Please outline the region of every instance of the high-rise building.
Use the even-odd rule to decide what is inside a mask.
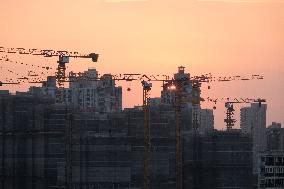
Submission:
[[[98,112],[117,112],[122,110],[122,87],[115,87],[115,82],[110,74],[104,74],[100,80],[95,79],[98,77],[98,73],[96,69],[87,69],[89,70],[78,75],[71,72],[69,77],[70,79],[70,83],[69,88],[58,88],[56,85],[56,79],[54,76],[48,77],[41,87],[31,87],[29,92],[33,94],[47,95],[55,99],[57,104],[62,104],[66,105],[71,106],[79,110],[94,110]]]
[[[204,133],[211,132],[214,130],[214,117],[213,110],[211,109],[200,109],[200,116],[199,125],[200,125],[199,129],[200,133]]]
[[[195,104],[192,102],[197,102],[200,97],[200,92],[198,84],[194,83],[190,76],[190,74],[185,72],[185,67],[181,66],[179,68],[178,66],[178,71],[174,76],[174,83],[170,82],[166,83],[163,87],[163,89],[161,93],[161,103],[165,105],[169,105],[170,106],[175,107],[175,103],[177,91],[178,88],[180,88],[179,95],[180,93],[182,103],[181,104],[182,108],[181,112],[182,116],[182,132],[185,133],[193,129],[195,120],[199,121],[200,111],[200,104],[196,103]],[[182,87],[174,86],[176,85],[182,85]]]
[[[189,98],[192,97],[192,82],[190,79],[190,75],[189,73],[185,73],[185,67],[181,66],[178,69],[178,73],[174,74],[174,79],[177,80],[182,80],[183,82],[183,87],[181,93],[184,98],[189,97]],[[169,90],[169,86],[170,88],[172,84],[170,83],[168,83],[164,85],[161,94],[162,103],[167,104],[174,104],[175,100],[175,90]],[[187,104],[191,104],[189,101]]]
[[[250,107],[247,107],[241,108],[241,124],[240,122],[241,131],[246,134],[251,134],[253,139],[253,170],[256,175],[258,170],[257,165],[259,153],[265,150],[266,148],[266,115],[267,105],[265,104],[252,103]]]

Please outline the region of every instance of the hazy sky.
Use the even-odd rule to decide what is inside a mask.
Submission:
[[[100,0],[44,0],[27,0],[23,1],[15,0],[0,0],[0,46],[63,50],[74,50],[82,52],[95,52],[100,54],[99,62],[94,64],[86,60],[72,61],[68,70],[82,71],[90,67],[96,67],[100,73],[140,73],[173,74],[179,65],[184,65],[193,76],[210,72],[217,76],[263,74],[266,80],[261,81],[236,82],[211,84],[212,89],[202,91],[203,97],[233,97],[266,98],[268,102],[268,124],[272,121],[284,122],[284,2],[280,0],[201,0],[150,0],[146,1]],[[132,92],[124,92],[124,106],[130,106],[142,103],[142,92],[139,84],[132,83]],[[7,68],[27,76],[27,70],[17,65],[2,62],[0,81],[7,77],[17,77],[7,72]],[[18,56],[12,58],[32,64],[56,66],[56,59],[50,59]],[[219,104],[215,113],[216,117],[216,128],[223,128],[224,111],[223,104]],[[152,97],[158,96],[161,84],[157,83],[152,93]],[[14,90],[26,90],[22,87],[9,87]],[[203,105],[212,108],[213,104]]]

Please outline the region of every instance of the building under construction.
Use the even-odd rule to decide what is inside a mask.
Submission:
[[[53,188],[80,189],[114,188],[125,189],[143,188],[143,158],[144,154],[143,111],[139,108],[126,109],[122,112],[110,113],[101,113],[89,111],[78,111],[63,105],[56,105],[52,98],[37,97],[27,94],[17,95],[1,95],[0,99],[1,153],[1,189],[49,189]],[[191,124],[187,122],[188,116],[182,116],[184,120],[182,125],[183,183],[183,188],[252,188],[252,138],[244,135],[237,130],[227,131],[214,131],[210,133],[201,135],[192,131]],[[150,160],[150,188],[175,188],[175,137],[174,133],[175,117],[174,111],[171,106],[161,105],[150,108],[151,143]]]
[[[79,77],[72,75],[72,82],[69,89],[56,88],[56,78],[49,77],[42,87],[32,87],[29,92],[12,95],[5,91],[0,92],[0,167],[1,189],[52,189],[56,188],[71,189],[147,189],[147,185],[152,189],[173,189],[177,188],[198,189],[216,188],[221,189],[235,188],[242,189],[251,189],[254,184],[252,168],[252,137],[234,129],[223,131],[214,131],[213,120],[213,111],[200,109],[200,92],[198,83],[193,83],[190,79],[190,75],[184,72],[184,67],[179,67],[178,73],[174,77],[175,81],[185,81],[179,94],[187,101],[180,105],[177,114],[177,91],[167,90],[172,84],[165,85],[160,98],[149,99],[147,108],[143,107],[137,107],[122,110],[122,91],[120,87],[116,87],[111,75],[104,75],[100,81],[87,79],[84,76],[98,75],[94,69],[87,72]],[[145,121],[149,122],[149,162],[145,165],[146,144],[145,139]],[[180,149],[179,156],[177,156],[177,121],[180,128]],[[144,88],[152,86],[145,82]],[[61,99],[57,100],[59,90]],[[177,163],[181,163],[181,167],[177,167]],[[199,119],[199,129],[196,124]],[[149,178],[145,184],[145,178]]]

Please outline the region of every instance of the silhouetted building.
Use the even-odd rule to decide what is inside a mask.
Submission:
[[[229,188],[252,189],[254,180],[252,172],[252,138],[248,135],[244,135],[238,130],[232,130],[230,131],[215,131],[205,135],[200,135],[192,133],[191,137],[184,138],[185,157],[184,167],[184,188],[198,188],[202,189],[209,188]]]
[[[211,109],[200,109],[199,126],[200,124],[199,128],[199,132],[201,133],[205,133],[212,132],[214,129],[214,117],[213,110]]]
[[[271,125],[267,127],[266,131],[267,143],[267,150],[272,151],[284,151],[284,128],[281,128],[281,124],[280,123],[272,122],[272,124]]]
[[[121,88],[116,86],[110,74],[103,75],[99,81],[95,78],[99,75],[95,69],[90,69],[84,73],[78,74],[71,73],[69,78],[71,82],[69,88],[57,88],[55,77],[48,77],[41,87],[31,87],[28,93],[21,92],[16,95],[0,95],[0,141],[1,159],[0,163],[1,189],[49,189],[53,188],[78,189],[137,189],[143,187],[144,130],[144,112],[141,106],[121,110]],[[178,73],[174,75],[175,79],[183,81],[183,87],[181,91],[184,102],[181,106],[180,117],[182,157],[183,184],[184,188],[195,188],[226,189],[230,188],[249,189],[253,187],[253,152],[260,150],[259,146],[266,107],[261,108],[253,106],[244,116],[252,120],[247,126],[251,132],[256,130],[256,134],[241,132],[240,130],[214,131],[214,122],[213,111],[208,109],[202,110],[199,105],[193,106],[193,97],[200,97],[200,90],[194,89],[189,73],[185,73],[184,67],[179,67]],[[160,98],[150,99],[150,139],[151,143],[149,168],[151,189],[176,189],[176,120],[175,91],[168,88],[174,87],[170,81],[164,87]],[[193,131],[193,108],[197,108],[197,118],[199,122],[199,129]],[[259,116],[254,121],[253,116]]]
[[[43,99],[39,97],[32,96],[26,93],[19,96],[0,96],[0,124],[1,176],[0,188],[11,189],[29,189],[34,188],[38,189],[53,188],[82,188],[86,189],[99,188],[141,188],[143,181],[144,133],[143,126],[144,115],[141,109],[129,109],[119,113],[104,113],[85,111],[78,111],[67,106],[55,104],[52,98]],[[162,109],[157,112],[151,112],[151,161],[150,166],[151,188],[174,188],[174,161],[174,126],[174,113]]]
[[[55,130],[52,132],[47,132],[45,124],[47,120],[44,116],[48,110],[49,104],[54,104],[54,99],[32,96],[26,93],[21,93],[18,95],[0,95],[0,130],[1,134],[0,137],[1,161],[0,165],[1,173],[1,182],[0,187],[1,189],[44,188],[48,186],[46,178],[54,177],[53,173],[47,174],[46,170],[51,170],[54,168],[47,163],[47,144],[54,142],[47,140],[47,136],[57,135],[61,131]],[[55,152],[51,157],[56,158],[59,157]],[[54,120],[58,125],[60,120]],[[64,117],[60,118],[64,120]]]
[[[240,116],[241,114],[241,124],[240,122],[241,131],[246,134],[251,134],[253,139],[253,170],[256,175],[258,170],[257,165],[259,152],[265,151],[267,142],[266,141],[266,115],[267,105],[265,104],[254,103],[249,107],[245,107],[240,110],[241,111]]]
[[[178,68],[178,73],[174,74],[174,79],[177,80],[183,80],[183,88],[181,93],[182,93],[184,98],[188,98],[192,97],[192,82],[190,79],[190,75],[189,73],[185,73],[185,67],[181,66],[179,67]],[[163,90],[161,92],[161,102],[165,104],[169,104],[174,105],[175,101],[175,98],[176,86],[175,86],[170,82],[168,83],[167,83],[163,86]],[[191,104],[191,102],[186,102],[187,105]],[[173,87],[173,89],[170,88]]]
[[[120,189],[133,188],[141,188],[143,184],[144,130],[143,129],[144,115],[142,110],[138,108],[129,109],[116,113],[101,113],[94,111],[79,111],[64,105],[55,104],[52,98],[35,97],[26,93],[18,96],[8,95],[0,96],[0,121],[1,179],[0,188],[13,189],[79,188],[89,189],[98,188],[116,188]],[[251,188],[252,158],[252,139],[248,136],[242,134],[238,131],[218,131],[205,135],[201,135],[191,132],[189,125],[183,124],[182,128],[183,148],[184,187],[197,188]],[[175,116],[173,107],[163,105],[150,109],[151,129],[150,185],[152,189],[168,188],[175,189]]]
[[[56,80],[55,76],[47,77],[47,81],[43,82],[42,87],[30,87],[29,93],[35,95],[45,95],[54,98],[57,104],[67,105],[80,110],[90,110],[100,112],[115,112],[122,111],[122,87],[115,87],[115,82],[110,74],[104,74],[98,81],[98,73],[96,69],[89,69],[83,73],[76,74],[71,72],[69,76],[70,82],[69,88],[60,88],[56,86]]]

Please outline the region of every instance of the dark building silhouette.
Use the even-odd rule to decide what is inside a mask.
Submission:
[[[228,131],[215,131],[206,135],[200,135],[192,133],[190,136],[185,138],[184,147],[185,159],[184,166],[185,184],[184,188],[197,188],[201,189],[210,188],[237,188],[248,189],[253,187],[254,179],[252,172],[253,165],[252,164],[252,138],[247,135],[242,134],[240,130],[232,130]]]
[[[280,123],[272,122],[272,125],[268,126],[266,130],[267,144],[267,150],[270,151],[284,151],[284,128],[281,128],[281,124]]]
[[[144,140],[143,125],[144,115],[140,108],[125,109],[124,111],[115,113],[101,113],[89,111],[78,111],[63,105],[55,105],[52,99],[24,94],[18,95],[0,95],[0,124],[1,178],[0,189],[49,189],[53,188],[80,189],[110,189],[143,188],[143,170]],[[190,113],[184,111],[182,117],[183,123],[182,128],[183,164],[184,188],[238,188],[243,189],[252,188],[252,138],[237,130],[227,131],[216,131],[206,134],[200,134],[192,132],[190,124],[191,120]],[[170,189],[175,187],[175,116],[173,107],[159,105],[150,108],[151,135],[150,187],[154,189],[165,188]]]

